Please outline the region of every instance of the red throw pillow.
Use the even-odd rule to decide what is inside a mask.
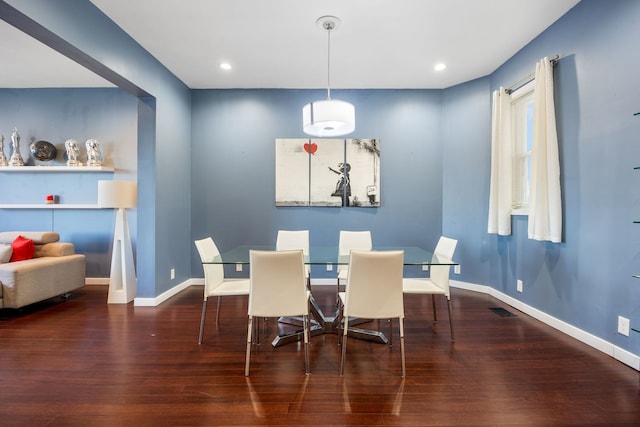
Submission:
[[[11,258],[11,262],[32,259],[35,253],[35,249],[33,241],[22,236],[17,236],[14,240],[11,245],[12,245],[13,253]]]

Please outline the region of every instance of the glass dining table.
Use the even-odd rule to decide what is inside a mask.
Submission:
[[[372,248],[376,251],[397,250],[404,250],[404,266],[458,265],[454,262],[418,247],[383,246]],[[313,296],[313,286],[311,286],[310,311],[312,324],[310,334],[315,335],[331,333],[336,335],[339,329],[338,320],[338,310],[337,305],[331,314],[325,314]],[[309,255],[305,255],[305,264],[326,266],[349,265],[349,255],[339,255],[337,246],[310,246]],[[249,265],[250,250],[275,250],[275,246],[258,246],[247,245],[236,247],[230,250],[223,252],[211,259],[206,259],[201,262],[204,264]],[[371,321],[370,319],[351,319],[349,321],[348,335],[351,337],[383,343],[387,344],[388,338],[380,331],[359,328],[355,327]],[[273,347],[301,340],[302,329],[279,334],[272,342]],[[280,322],[302,327],[302,323],[300,318],[279,318]],[[338,286],[336,272],[336,302]]]

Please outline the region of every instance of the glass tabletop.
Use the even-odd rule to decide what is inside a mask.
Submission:
[[[443,257],[437,255],[418,247],[374,247],[374,251],[399,250],[404,250],[404,265],[457,265],[457,263]],[[305,256],[305,264],[315,265],[336,264],[346,265],[349,261],[349,255],[338,256],[338,250],[337,246],[310,246],[309,256]],[[202,264],[249,264],[249,254],[250,250],[275,250],[275,246],[251,246],[239,246],[224,252],[210,260],[204,260]]]

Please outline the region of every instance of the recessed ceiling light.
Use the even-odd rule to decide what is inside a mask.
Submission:
[[[435,71],[441,71],[446,69],[447,67],[445,63],[439,63],[435,65],[434,68]]]
[[[220,66],[221,69],[226,70],[231,70],[232,66],[228,63],[221,63]]]

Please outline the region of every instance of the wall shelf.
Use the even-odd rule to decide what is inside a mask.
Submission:
[[[112,173],[116,170],[112,167],[98,166],[78,166],[74,167],[68,166],[48,166],[0,166],[0,173],[92,173],[101,172]],[[0,203],[0,209],[64,209],[68,210],[79,209],[101,209],[97,204],[75,204],[71,203],[67,204],[25,203]]]
[[[101,209],[98,204],[0,204],[0,209]]]
[[[114,172],[115,169],[111,167],[97,166],[78,166],[74,167],[68,166],[0,166],[0,173],[57,173],[61,172],[72,173],[99,172]]]

